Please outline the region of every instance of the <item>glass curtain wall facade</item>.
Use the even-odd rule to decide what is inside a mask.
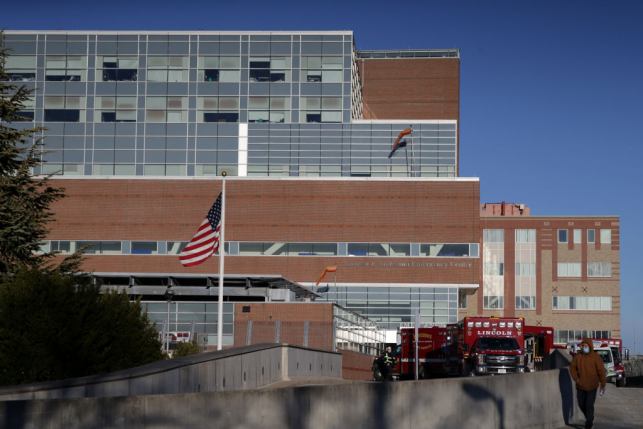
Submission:
[[[6,31],[6,45],[14,48],[5,66],[10,80],[37,89],[22,113],[27,122],[12,124],[18,127],[44,126],[45,164],[35,173],[74,175],[199,176],[219,175],[224,169],[229,175],[346,176],[407,176],[413,163],[418,177],[456,177],[457,120],[414,121],[361,121],[362,99],[352,32],[294,33],[226,33],[204,32],[148,33],[120,32],[46,32]],[[413,134],[406,149],[389,160],[387,154],[400,131],[412,125]]]
[[[156,301],[141,301],[142,305],[152,323],[156,323],[157,330],[161,332],[164,323],[168,318],[168,305],[169,307],[169,332],[189,332],[194,321],[194,329],[199,339],[199,344],[217,345],[218,303],[192,302],[186,302],[182,301],[169,303]],[[234,304],[226,302],[223,306],[223,346],[234,345]]]
[[[402,324],[414,321],[415,310],[419,310],[422,324],[437,324],[456,323],[458,319],[458,287],[454,285],[360,285],[351,284],[335,286],[329,283],[327,292],[319,292],[324,295],[316,300],[333,302],[367,318],[390,330],[397,330]],[[326,286],[318,286],[315,291],[324,291]]]

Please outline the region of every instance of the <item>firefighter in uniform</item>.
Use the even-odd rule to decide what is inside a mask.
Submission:
[[[396,358],[392,352],[392,348],[389,346],[384,354],[381,359],[383,364],[382,367],[382,371],[383,381],[392,380],[392,373],[396,363]]]

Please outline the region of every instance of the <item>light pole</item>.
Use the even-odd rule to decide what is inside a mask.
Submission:
[[[165,293],[164,295],[167,301],[167,326],[168,328],[166,334],[167,334],[166,343],[166,352],[169,355],[170,330],[170,305],[175,294],[175,292],[168,288]]]

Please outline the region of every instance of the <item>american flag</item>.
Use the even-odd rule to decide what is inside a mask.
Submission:
[[[180,254],[179,258],[184,267],[188,267],[201,264],[217,251],[219,244],[219,237],[221,226],[222,195],[220,194],[203,221],[196,234]]]

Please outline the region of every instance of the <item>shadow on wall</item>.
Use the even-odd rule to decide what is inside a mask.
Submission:
[[[498,415],[498,421],[496,427],[503,429],[505,428],[504,422],[505,418],[504,413],[504,400],[498,397],[488,390],[480,386],[469,383],[463,383],[463,391],[472,399],[477,402],[491,401],[497,409]]]
[[[575,417],[574,412],[574,388],[573,381],[569,373],[568,368],[559,368],[559,387],[561,396],[562,410],[564,421],[568,426]]]

